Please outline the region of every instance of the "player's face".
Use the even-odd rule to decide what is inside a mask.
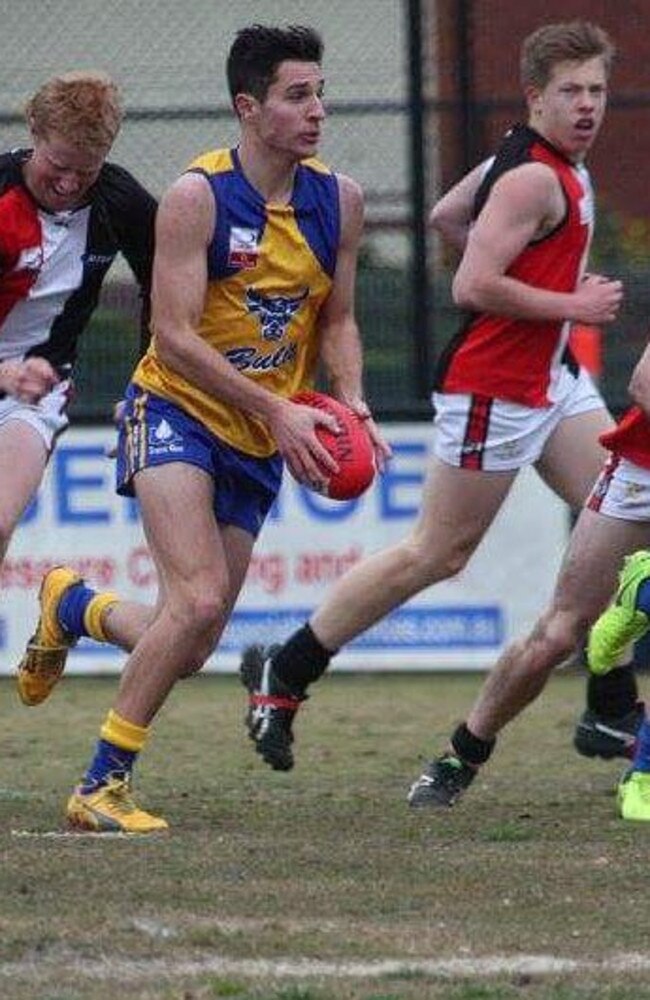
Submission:
[[[47,210],[55,212],[75,209],[85,202],[89,190],[97,179],[105,158],[105,153],[80,148],[51,132],[47,137],[35,136],[32,156],[24,165],[24,176],[26,185],[39,204]]]
[[[319,64],[296,61],[285,61],[279,65],[274,82],[270,85],[264,102],[255,102],[257,133],[263,143],[273,151],[285,153],[296,160],[315,155],[320,141],[325,113],[323,102],[324,79]]]
[[[583,62],[569,61],[558,63],[553,69],[550,80],[542,90],[531,88],[527,94],[530,111],[530,124],[549,141],[575,162],[582,160],[593,143],[602,123],[607,100],[607,76],[603,59],[596,57]]]

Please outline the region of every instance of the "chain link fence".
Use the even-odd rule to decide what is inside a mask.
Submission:
[[[128,168],[158,196],[196,154],[209,148],[233,144],[237,133],[226,85],[225,60],[236,30],[252,22],[313,24],[324,36],[326,88],[329,114],[321,155],[328,164],[360,181],[366,193],[368,230],[359,285],[359,313],[373,372],[374,395],[400,407],[412,394],[410,383],[412,368],[404,342],[408,321],[403,265],[410,248],[403,221],[408,209],[408,116],[405,102],[408,85],[404,9],[399,0],[267,0],[263,3],[241,0],[236,5],[222,0],[138,0],[24,0],[19,4],[2,0],[0,115],[3,148],[29,143],[21,111],[27,98],[50,74],[74,68],[104,69],[114,77],[123,91],[128,115],[110,157]],[[116,265],[82,349],[75,411],[78,417],[95,418],[108,414],[135,361],[135,300],[127,269]]]
[[[237,132],[226,87],[225,59],[235,31],[249,23],[310,23],[323,34],[328,113],[322,156],[331,166],[358,179],[366,195],[367,223],[358,284],[357,312],[366,348],[368,396],[382,418],[429,415],[427,398],[435,357],[460,322],[448,296],[453,260],[425,231],[425,214],[439,194],[471,166],[490,153],[506,125],[525,116],[518,80],[518,50],[522,37],[543,22],[585,16],[606,26],[619,46],[610,113],[590,161],[599,196],[600,211],[595,254],[597,268],[624,277],[628,294],[623,316],[605,335],[604,390],[615,410],[625,406],[625,387],[632,365],[647,337],[648,264],[650,256],[650,188],[645,178],[650,92],[643,89],[650,46],[650,3],[646,0],[575,0],[569,13],[561,0],[363,0],[184,0],[111,0],[0,0],[3,29],[1,40],[0,123],[2,149],[29,143],[21,111],[28,97],[50,74],[77,68],[104,69],[122,88],[128,115],[112,154],[158,196],[199,151],[234,143]],[[116,265],[82,347],[75,412],[78,419],[106,419],[136,360],[136,297],[126,267]]]

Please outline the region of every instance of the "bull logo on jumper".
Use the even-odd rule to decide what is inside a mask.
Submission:
[[[246,304],[249,311],[259,318],[261,326],[261,335],[264,340],[276,342],[281,340],[291,319],[306,298],[309,290],[305,289],[299,296],[293,297],[278,295],[265,295],[252,288],[247,288],[246,293]]]

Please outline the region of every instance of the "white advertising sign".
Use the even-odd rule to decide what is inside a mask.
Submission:
[[[502,511],[465,571],[454,579],[429,588],[362,635],[335,658],[336,669],[373,670],[432,670],[489,668],[505,644],[530,626],[550,593],[568,533],[567,511],[531,471],[521,475]],[[276,505],[258,541],[245,587],[222,641],[207,668],[227,672],[237,669],[241,648],[252,642],[281,641],[301,624],[334,583],[353,563],[405,536],[416,518],[432,437],[430,424],[387,425],[384,430],[395,452],[389,469],[360,500],[344,503],[329,501],[298,486],[287,474]],[[16,532],[0,576],[0,672],[10,673],[19,659],[37,618],[37,592],[43,572],[55,564],[71,564],[93,585],[145,603],[155,602],[156,575],[144,541],[136,504],[118,497],[113,488],[114,467],[106,452],[115,439],[110,427],[68,430],[53,455],[43,487]],[[69,672],[89,673],[120,670],[125,657],[122,651],[84,639],[69,657]]]

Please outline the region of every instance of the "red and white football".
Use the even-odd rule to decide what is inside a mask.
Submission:
[[[330,498],[340,500],[349,500],[360,496],[372,483],[376,470],[373,446],[364,421],[350,408],[341,402],[326,394],[314,391],[303,391],[291,397],[293,402],[323,410],[335,417],[340,430],[339,434],[335,434],[324,426],[317,426],[316,434],[320,442],[339,465],[339,471],[335,473],[324,473],[329,477],[325,488],[319,491]]]

